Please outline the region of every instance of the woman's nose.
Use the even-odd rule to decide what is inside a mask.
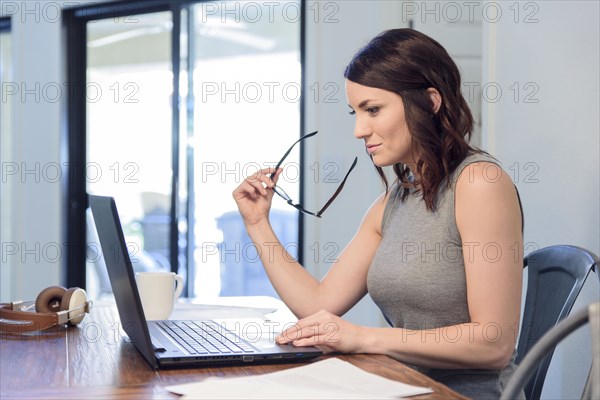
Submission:
[[[355,122],[354,135],[357,139],[362,139],[370,135],[371,134],[371,130],[369,126],[363,122],[358,118],[357,118]]]

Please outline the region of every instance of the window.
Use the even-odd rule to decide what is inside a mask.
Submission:
[[[69,260],[67,274],[70,286],[85,286],[96,295],[110,290],[106,274],[98,260],[99,245],[88,239],[87,245],[81,240],[86,224],[85,197],[87,193],[113,196],[116,200],[135,270],[167,269],[185,275],[187,295],[275,295],[262,268],[258,255],[247,236],[231,194],[244,176],[277,162],[282,153],[301,133],[300,103],[301,63],[301,9],[299,1],[278,2],[278,8],[268,2],[179,2],[155,1],[83,6],[66,11],[70,84],[74,88],[69,94],[69,161],[78,171],[71,171],[69,185],[69,210],[68,239],[75,249]],[[282,201],[274,199],[271,220],[284,245],[296,257],[299,246],[299,215]],[[284,178],[286,191],[299,199],[299,153],[297,149],[289,158]],[[78,267],[85,258],[87,269]]]

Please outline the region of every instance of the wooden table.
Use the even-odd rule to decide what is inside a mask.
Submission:
[[[256,364],[232,367],[199,368],[155,371],[151,368],[120,328],[118,313],[112,304],[96,304],[91,312],[77,328],[63,329],[52,329],[44,333],[17,336],[2,334],[0,341],[0,399],[26,398],[80,399],[117,398],[127,399],[174,398],[180,397],[165,390],[165,386],[196,381],[209,376],[229,377],[261,374],[299,366],[299,363],[260,365]],[[435,393],[412,397],[416,399],[462,399],[462,397],[445,386],[386,356],[361,354],[335,356],[370,372],[398,381],[432,388]],[[314,360],[323,360],[327,355]]]

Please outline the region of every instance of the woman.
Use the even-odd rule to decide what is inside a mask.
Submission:
[[[459,71],[447,52],[436,41],[412,29],[396,29],[381,33],[356,54],[345,70],[347,99],[355,120],[354,135],[363,141],[387,189],[369,208],[356,234],[320,283],[289,256],[281,245],[277,250],[258,249],[268,276],[281,298],[300,320],[277,338],[277,342],[319,346],[327,351],[386,354],[412,366],[465,395],[476,398],[494,398],[499,396],[514,367],[515,344],[519,321],[522,278],[522,215],[517,192],[510,178],[493,157],[468,145],[473,123],[472,115],[462,95]],[[268,219],[273,190],[281,170],[264,169],[243,182],[233,193],[249,235],[257,247],[277,241]],[[340,318],[368,292],[392,326],[388,328],[360,327]],[[383,166],[392,166],[398,179],[389,187],[382,170]]]

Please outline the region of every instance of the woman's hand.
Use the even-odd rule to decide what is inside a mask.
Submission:
[[[280,344],[292,343],[295,346],[316,346],[325,352],[360,353],[365,352],[365,345],[368,337],[365,333],[366,329],[348,322],[324,309],[310,316],[300,320],[293,326],[285,330],[276,338],[276,342]]]
[[[282,170],[281,167],[277,172],[273,168],[265,168],[246,178],[233,192],[233,197],[236,202],[241,215],[247,225],[253,225],[267,218],[270,209],[272,198],[274,194],[273,188]],[[275,173],[272,179],[269,175]]]

